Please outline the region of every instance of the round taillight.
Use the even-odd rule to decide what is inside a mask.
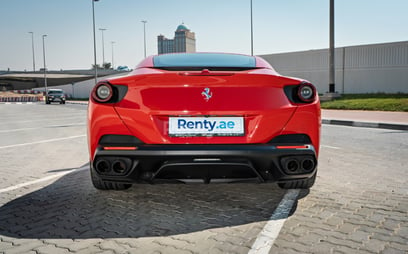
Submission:
[[[99,83],[95,88],[93,94],[93,98],[98,102],[106,102],[110,100],[112,98],[113,94],[112,87],[110,84],[104,83]]]
[[[314,100],[315,96],[315,89],[313,85],[306,83],[304,83],[300,85],[298,89],[298,96],[301,101],[306,102],[310,102]]]

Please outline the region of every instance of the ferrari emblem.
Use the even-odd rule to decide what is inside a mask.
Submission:
[[[205,88],[203,92],[201,93],[204,97],[204,99],[208,102],[209,100],[212,96],[212,91],[211,93],[210,88]]]

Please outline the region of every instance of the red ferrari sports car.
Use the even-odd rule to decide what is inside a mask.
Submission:
[[[151,56],[142,61],[129,75],[105,80],[98,83],[92,91],[88,111],[88,138],[92,183],[98,189],[105,190],[109,189],[122,190],[130,187],[132,183],[189,182],[207,183],[252,181],[261,182],[277,182],[281,188],[310,188],[314,183],[316,176],[320,134],[320,103],[314,86],[305,80],[281,76],[261,57],[234,54],[212,53],[179,53]]]

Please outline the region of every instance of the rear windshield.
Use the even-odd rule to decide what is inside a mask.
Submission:
[[[235,71],[252,69],[256,68],[256,61],[254,57],[244,55],[226,54],[204,53],[199,53],[191,54],[187,53],[185,54],[168,54],[156,56],[153,59],[154,67],[159,69],[174,70],[200,70],[204,69],[215,70],[231,70]]]
[[[63,94],[63,91],[48,91],[48,94]]]

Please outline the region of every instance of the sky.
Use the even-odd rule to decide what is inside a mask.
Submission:
[[[178,25],[184,23],[196,36],[196,49],[200,52],[226,52],[251,54],[250,25],[250,0],[100,0],[94,3],[95,8],[97,55],[97,63],[102,64],[104,50],[105,62],[112,62],[112,45],[115,66],[124,65],[133,68],[144,58],[143,19],[147,21],[146,26],[147,55],[157,55],[157,36],[161,34],[172,39]],[[30,32],[34,33],[34,48],[36,69],[43,68],[43,52],[42,35],[46,34],[45,40],[46,66],[50,70],[90,69],[94,61],[93,48],[92,0],[0,0],[0,70],[23,70],[32,71],[33,67],[32,41]],[[328,48],[329,42],[329,0],[253,0],[254,54],[258,55]],[[408,0],[335,0],[335,46],[338,47],[400,41],[408,41]],[[104,28],[104,45],[100,28]]]

